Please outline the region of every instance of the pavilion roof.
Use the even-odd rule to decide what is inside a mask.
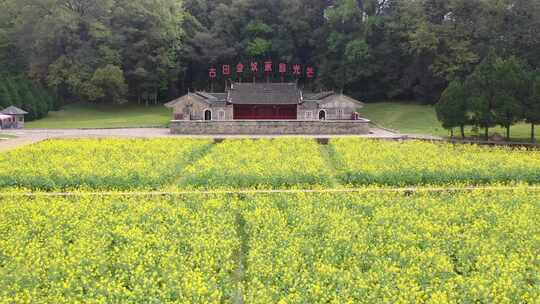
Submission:
[[[0,112],[1,114],[10,115],[25,115],[29,113],[21,109],[14,106],[9,106]]]

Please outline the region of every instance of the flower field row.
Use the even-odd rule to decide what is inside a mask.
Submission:
[[[214,147],[211,152],[186,169],[185,174],[184,185],[209,188],[224,187],[257,188],[288,187],[304,187],[312,185],[318,185],[327,186],[331,184],[331,172],[320,152],[320,148],[315,141],[302,139],[277,139],[273,140],[235,140],[227,141]]]
[[[179,173],[187,163],[210,145],[210,141],[162,139],[147,140],[87,139],[77,140],[52,140],[9,152],[0,154],[0,187],[22,187],[45,190],[51,190],[73,188],[113,189],[156,188],[171,181],[178,177]]]
[[[403,142],[383,141],[375,141],[363,139],[335,139],[331,146],[335,153],[339,179],[343,184],[362,185],[375,184],[396,186],[457,183],[480,184],[507,182],[517,182],[540,183],[540,151],[513,150],[509,148],[490,148],[468,145],[437,144],[424,142],[407,141]]]
[[[275,194],[234,196],[114,197],[105,198],[86,196],[70,198],[37,197],[32,199],[4,198],[0,207],[0,303],[237,303],[242,296],[244,303],[539,303],[540,296],[540,195],[525,188],[507,192],[480,191],[436,194],[421,193],[406,195],[397,193],[323,194]]]
[[[460,145],[439,144],[420,142],[396,142],[346,138],[332,140],[330,146],[322,146],[310,139],[290,139],[228,140],[219,144],[212,144],[206,140],[170,139],[143,140],[95,139],[67,140],[52,140],[5,153],[0,153],[0,188],[24,188],[43,190],[61,190],[77,188],[104,190],[157,189],[174,188],[254,188],[263,189],[298,188],[313,188],[373,185],[393,186],[508,183],[540,183],[540,152]]]
[[[18,199],[4,199],[0,205],[0,303],[220,303],[233,297],[237,289],[230,276],[236,269],[236,262],[232,258],[239,250],[240,242],[236,230],[236,219],[223,200],[187,198],[183,199],[150,198],[138,199],[117,197],[109,199],[81,197],[76,199],[44,198],[22,201]]]
[[[521,190],[502,194],[475,192],[471,194],[414,195],[410,197],[377,194],[355,195],[324,195],[270,196],[253,198],[243,212],[246,225],[246,233],[249,237],[244,297],[248,303],[540,303],[540,195]]]

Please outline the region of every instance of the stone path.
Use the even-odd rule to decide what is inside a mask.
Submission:
[[[220,135],[199,136],[185,135],[171,135],[168,128],[121,128],[117,129],[36,129],[14,130],[1,130],[0,134],[4,134],[16,136],[16,138],[0,140],[0,151],[4,151],[54,138],[164,138],[168,137],[173,138],[227,138],[231,139],[252,138],[267,138],[290,137],[317,138],[361,137],[379,139],[396,139],[407,138],[430,139],[437,140],[441,138],[428,136],[400,134],[379,128],[371,128],[371,134],[365,135]]]

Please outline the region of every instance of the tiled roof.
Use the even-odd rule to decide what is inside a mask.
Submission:
[[[319,106],[317,102],[313,100],[304,100],[304,102],[302,104],[303,107],[307,109],[317,109]]]
[[[25,111],[14,106],[10,106],[8,107],[2,111],[0,113],[7,115],[25,115],[29,113]]]
[[[362,102],[343,94],[333,94],[331,95],[326,97],[321,100],[318,101],[319,104],[323,104],[336,101],[343,102],[349,102],[354,103],[359,105],[357,106],[363,107],[365,104]]]
[[[278,105],[289,104],[298,104],[300,99],[300,92],[295,83],[234,83],[230,92],[230,102],[234,104],[274,104]]]
[[[227,95],[229,94],[225,93],[208,93],[208,94],[213,96],[214,97],[219,101],[226,101],[227,99]]]
[[[304,93],[304,100],[321,100],[335,94],[333,91],[326,91],[328,92],[312,93]]]

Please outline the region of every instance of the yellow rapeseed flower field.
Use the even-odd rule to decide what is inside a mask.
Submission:
[[[216,145],[208,140],[172,139],[156,140],[112,139],[53,140],[0,154],[0,246],[0,303],[214,303],[540,303],[540,191],[530,185],[540,182],[540,152],[414,142],[392,142],[357,139],[335,139],[327,147],[305,139],[228,140]],[[319,192],[237,192],[238,188],[254,189],[317,188]],[[384,187],[435,185],[446,190],[423,189],[398,191]],[[459,189],[460,185],[507,185],[504,189]],[[192,190],[193,194],[144,192],[144,190]],[[322,191],[347,186],[367,187],[348,192]],[[21,193],[22,191],[74,191],[70,193]],[[215,189],[230,189],[228,193],[210,193]]]
[[[236,262],[232,258],[239,250],[240,240],[236,231],[236,217],[223,200],[197,197],[171,198],[79,197],[73,199],[51,198],[27,199],[3,199],[0,205],[0,303],[222,303],[224,299],[231,299],[235,291],[235,286],[231,280],[231,274],[236,268]]]
[[[200,152],[209,147],[211,141],[197,140],[157,139],[151,140],[131,139],[127,140],[111,139],[79,139],[77,140],[51,140],[19,149],[6,153],[0,153],[0,187],[24,187],[33,189],[52,190],[71,188],[113,189],[156,188],[178,177],[179,173],[189,161],[196,158]]]
[[[320,148],[315,141],[311,140],[289,138],[285,139],[235,140],[228,140],[221,144],[214,147],[211,152],[186,169],[184,184],[208,188],[225,187],[255,188],[306,187],[311,187],[315,185],[326,186],[331,184],[331,172],[325,160],[321,155]]]
[[[82,196],[70,198],[39,197],[35,198],[4,197],[0,206],[0,303],[238,303],[241,299],[245,303],[540,303],[540,194],[523,187],[509,192],[476,191],[456,193],[436,193],[420,192],[415,194],[371,192],[340,194],[305,194],[197,195],[143,197],[109,196]]]
[[[498,183],[528,183],[535,184],[540,182],[540,152],[497,148],[417,142],[395,142],[348,138],[334,139],[329,146],[318,145],[314,140],[296,138],[247,140],[228,140],[219,144],[212,144],[209,140],[179,139],[172,138],[151,140],[90,139],[70,140],[51,140],[5,153],[0,153],[0,188],[24,188],[42,190],[63,190],[76,188],[102,190],[215,188],[245,188],[270,189],[293,188],[318,188],[373,185],[386,186],[441,185],[456,184],[476,185]]]
[[[347,139],[335,139],[331,144],[335,156],[341,182],[345,184],[360,185],[378,184],[395,186],[435,184],[443,185],[449,183],[485,184],[497,182],[517,182],[540,183],[540,151],[513,150],[509,148],[482,147],[471,145],[457,145],[409,141],[400,142],[394,141],[376,141],[364,139]]]
[[[251,197],[242,212],[248,236],[245,287],[245,303],[540,303],[540,198],[540,194],[523,189],[502,193],[475,191],[469,193],[417,194],[413,195],[372,193],[358,194],[326,194],[270,195]]]

